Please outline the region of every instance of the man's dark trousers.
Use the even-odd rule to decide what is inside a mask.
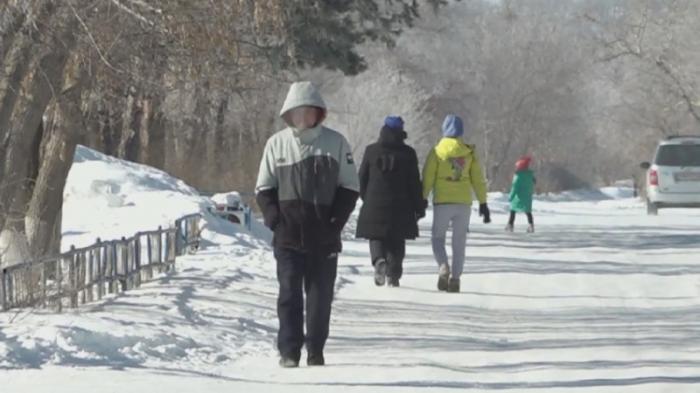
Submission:
[[[311,253],[282,248],[276,248],[274,253],[277,263],[277,274],[279,285],[279,291],[277,308],[279,321],[278,344],[279,351],[282,356],[300,359],[301,349],[306,342],[307,353],[321,354],[329,334],[329,327],[332,303],[338,262],[337,253]],[[304,334],[304,292],[306,296],[306,341]]]

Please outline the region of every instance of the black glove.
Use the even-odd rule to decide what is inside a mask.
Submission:
[[[490,215],[490,211],[487,204],[483,203],[479,205],[479,216],[483,216],[483,222],[487,224],[491,222]]]
[[[415,214],[416,218],[416,220],[420,220],[426,216],[426,212],[428,205],[428,201],[423,199]]]
[[[330,224],[331,229],[332,229],[338,233],[342,232],[343,228],[344,228],[345,224],[341,222],[341,221],[334,217],[332,217],[329,222]]]

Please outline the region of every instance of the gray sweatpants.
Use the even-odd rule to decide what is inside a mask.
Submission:
[[[458,278],[462,275],[465,258],[465,251],[467,235],[469,227],[471,212],[471,207],[463,204],[442,204],[434,206],[434,213],[432,231],[432,243],[433,253],[438,265],[448,264],[448,256],[446,250],[446,236],[450,223],[452,227],[452,256],[453,260],[451,268],[451,277]]]

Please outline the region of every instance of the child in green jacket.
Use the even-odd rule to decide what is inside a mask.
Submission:
[[[535,181],[534,173],[530,168],[532,158],[527,156],[520,159],[516,162],[516,169],[509,197],[511,205],[511,209],[509,221],[505,231],[513,232],[515,219],[517,212],[524,212],[527,216],[529,225],[527,231],[530,233],[534,232],[534,221],[532,213],[532,205]]]

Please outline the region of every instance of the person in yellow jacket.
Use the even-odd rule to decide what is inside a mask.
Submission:
[[[465,144],[462,140],[464,129],[463,119],[455,115],[448,115],[442,124],[443,138],[429,153],[423,171],[423,196],[426,200],[432,193],[434,209],[432,232],[432,243],[433,253],[439,267],[438,290],[458,293],[460,289],[460,277],[463,271],[466,242],[471,213],[471,208],[474,194],[479,202],[479,213],[483,218],[485,223],[490,223],[490,213],[487,203],[487,188],[480,162],[473,146]],[[452,229],[452,264],[450,269],[446,248],[446,234],[451,223]]]

